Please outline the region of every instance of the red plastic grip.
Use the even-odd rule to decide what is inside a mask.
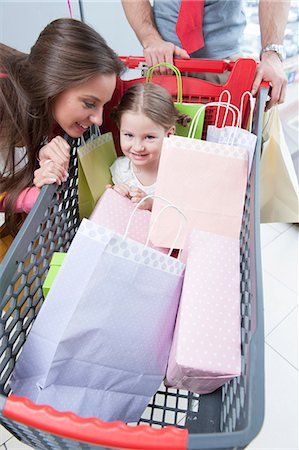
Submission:
[[[99,445],[122,449],[155,450],[159,449],[163,450],[187,450],[188,431],[171,426],[160,429],[155,429],[149,426],[129,426],[122,422],[105,422],[99,419],[93,418],[82,418],[72,413],[63,413],[55,410],[49,406],[35,404],[27,398],[11,395],[6,400],[2,416],[40,430],[63,437],[74,440]]]
[[[226,70],[231,70],[234,64],[233,62],[227,62],[223,60],[207,60],[195,58],[186,59],[174,58],[174,64],[180,71],[193,72],[209,72],[222,73]],[[145,58],[140,56],[120,56],[120,59],[125,63],[128,68],[133,69],[138,68],[139,64],[145,62]]]

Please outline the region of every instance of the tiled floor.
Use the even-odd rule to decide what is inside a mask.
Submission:
[[[298,449],[298,296],[298,251],[299,227],[282,224],[266,224],[261,227],[265,320],[265,362],[266,368],[265,379],[266,401],[264,424],[260,433],[246,449],[251,450],[281,450]],[[31,450],[28,446],[22,444],[9,434],[4,428],[0,428],[0,450]]]

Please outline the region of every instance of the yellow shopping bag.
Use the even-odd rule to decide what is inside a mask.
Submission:
[[[117,156],[114,144],[112,133],[111,132],[91,138],[88,142],[78,148],[78,197],[80,218],[88,218],[93,210],[96,203],[105,190],[106,185],[112,182],[110,171],[109,169],[115,160]]]
[[[265,126],[263,132],[263,137],[264,141],[260,165],[260,203],[261,207],[260,214],[261,223],[275,222],[292,223],[299,223],[299,194],[298,181],[292,159],[286,143],[277,107],[271,109]]]

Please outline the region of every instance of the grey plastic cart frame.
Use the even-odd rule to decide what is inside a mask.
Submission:
[[[43,301],[42,284],[47,273],[53,252],[67,250],[79,225],[77,194],[77,168],[76,145],[72,147],[71,169],[68,181],[59,188],[52,186],[45,186],[0,266],[1,285],[0,289],[1,307],[0,332],[0,421],[16,438],[36,449],[78,449],[87,450],[103,448],[146,449],[240,449],[246,447],[261,429],[264,415],[264,353],[263,306],[260,250],[259,197],[259,168],[263,115],[268,89],[264,87],[260,89],[254,117],[254,133],[258,136],[252,172],[247,188],[240,241],[240,269],[241,281],[240,286],[242,374],[211,394],[200,395],[180,390],[164,388],[153,397],[139,423],[133,427],[122,424],[106,424],[94,419],[83,419],[68,413],[59,413],[48,407],[35,405],[27,399],[10,396],[8,381],[18,355]]]

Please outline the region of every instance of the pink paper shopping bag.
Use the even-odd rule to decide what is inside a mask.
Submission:
[[[195,230],[190,233],[187,251],[187,263],[173,341],[169,359],[165,383],[168,386],[203,394],[213,391],[234,377],[240,375],[241,365],[240,308],[240,279],[239,256],[239,239]]]
[[[180,208],[188,219],[189,231],[193,228],[238,238],[240,232],[247,180],[248,153],[244,148],[178,136],[164,138],[157,179],[155,194],[166,199]],[[169,209],[161,218],[158,225],[151,235],[153,244],[163,247],[168,247],[173,241],[177,231],[179,219],[174,212]],[[153,201],[152,222],[164,205],[158,198]],[[178,239],[177,248],[183,248],[183,239]]]
[[[106,227],[118,233],[123,234],[125,233],[128,222],[135,206],[128,198],[122,196],[112,189],[107,189],[97,203],[90,217],[90,220],[95,223]],[[130,227],[128,231],[128,237],[142,243],[146,243],[149,231],[151,212],[147,210],[137,209],[135,213]],[[148,246],[155,248],[164,253],[168,252],[168,248],[157,248],[149,241]]]

